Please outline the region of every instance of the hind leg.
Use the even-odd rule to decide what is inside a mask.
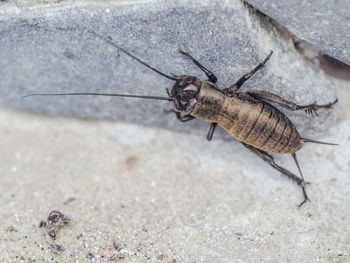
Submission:
[[[296,164],[298,169],[301,176],[302,182],[302,188],[304,196],[304,201],[299,204],[299,208],[301,206],[308,200],[310,201],[310,200],[307,195],[305,191],[305,186],[306,184],[302,173],[298,162],[297,160],[296,153],[292,153],[292,156]]]
[[[249,145],[242,142],[243,145],[247,148],[254,153],[264,161],[284,175],[288,177],[298,184],[302,188],[304,199],[297,207],[301,207],[306,201],[310,200],[307,195],[306,193],[305,186],[305,181],[286,169],[276,164],[273,157],[269,154],[268,153]],[[298,167],[299,169],[299,164]]]
[[[338,99],[337,99],[333,102],[321,105],[316,103],[317,102],[307,105],[299,105],[285,99],[273,93],[267,91],[261,90],[251,90],[247,92],[248,94],[255,98],[272,104],[276,104],[291,111],[302,110],[309,114],[313,114],[317,115],[317,110],[320,109],[330,109],[336,102],[337,104]]]

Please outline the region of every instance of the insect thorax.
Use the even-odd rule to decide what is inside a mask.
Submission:
[[[196,118],[211,122],[215,122],[220,111],[223,103],[225,99],[225,97],[217,87],[212,83],[208,81],[203,81],[201,87],[199,94],[197,96],[197,102],[194,106],[190,114]]]

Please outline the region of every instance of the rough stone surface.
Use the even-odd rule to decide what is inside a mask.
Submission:
[[[326,79],[296,52],[291,40],[282,36],[263,16],[256,14],[239,1],[198,1],[185,0],[181,1],[133,1],[13,1],[0,3],[0,97],[3,104],[14,107],[35,111],[84,117],[121,119],[151,125],[178,128],[188,131],[207,130],[208,124],[195,121],[186,125],[178,124],[175,116],[166,116],[162,110],[173,106],[165,102],[99,97],[34,97],[20,100],[21,95],[36,92],[115,92],[137,94],[166,95],[165,88],[171,88],[173,82],[156,74],[118,51],[93,33],[94,32],[105,37],[111,36],[115,42],[165,73],[190,74],[205,78],[204,74],[197,69],[191,62],[177,52],[180,47],[189,52],[217,74],[219,87],[226,87],[230,85],[264,59],[270,50],[274,50],[274,54],[266,67],[247,82],[243,90],[251,88],[269,90],[301,104],[306,104],[316,100],[322,104],[335,99],[335,95]],[[317,119],[306,115],[302,112],[290,113],[291,118],[304,136],[321,132],[328,128],[334,119],[334,111],[322,111]]]
[[[306,187],[312,202],[297,210],[296,206],[303,197],[299,187],[273,170],[239,144],[218,139],[208,142],[201,136],[127,123],[102,120],[81,120],[32,114],[0,108],[0,262],[120,262],[152,262],[176,263],[183,262],[289,262],[293,263],[336,262],[350,262],[350,216],[349,211],[350,175],[350,95],[347,82],[338,82],[340,103],[336,122],[320,140],[338,142],[340,146],[306,145],[298,154],[299,162],[307,180],[312,183]],[[47,227],[39,227],[40,221],[46,220],[51,210],[58,210],[69,218],[69,224],[60,228],[54,239],[49,236]],[[291,170],[297,172],[291,157],[276,155],[277,162]]]
[[[305,40],[317,47],[323,52],[344,62],[350,65],[350,51],[349,47],[350,39],[350,8],[349,1],[345,0],[332,1],[322,0],[311,1],[307,0],[274,0],[270,1],[258,0],[244,0],[278,22],[300,38]]]

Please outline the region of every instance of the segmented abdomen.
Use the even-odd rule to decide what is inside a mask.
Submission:
[[[293,153],[301,148],[302,144],[300,135],[290,120],[282,113],[277,109],[265,102],[261,101],[252,101],[226,97],[224,101],[217,117],[217,123],[233,136],[239,140],[254,147],[267,152],[276,153]]]

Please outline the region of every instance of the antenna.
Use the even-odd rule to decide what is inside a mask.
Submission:
[[[123,94],[105,93],[87,93],[83,92],[85,93],[46,93],[48,94],[43,93],[39,93],[29,94],[22,97],[23,98],[25,98],[33,96],[82,96],[86,95],[101,96],[110,96],[121,97],[136,98],[149,99],[158,100],[173,101],[173,98],[171,97],[152,96],[134,95]]]
[[[98,37],[102,39],[109,44],[115,47],[121,51],[128,56],[134,59],[140,63],[154,71],[159,74],[167,78],[176,81],[180,79],[175,76],[170,76],[154,68],[145,62],[135,56],[129,52],[112,41],[112,37],[104,37],[96,33],[97,32],[89,31],[93,34]]]

